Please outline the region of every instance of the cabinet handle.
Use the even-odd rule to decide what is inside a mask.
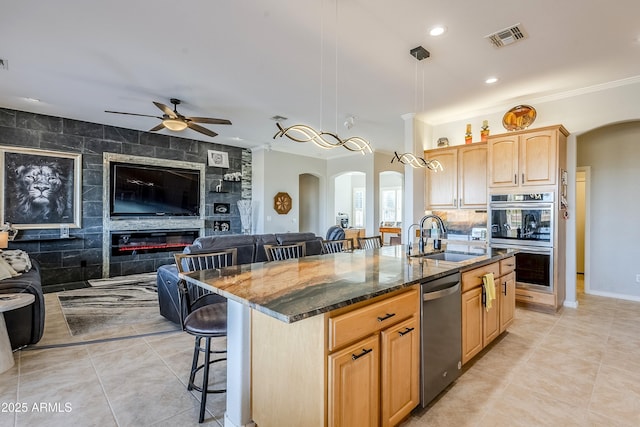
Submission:
[[[361,357],[373,351],[373,349],[363,349],[361,354],[355,355],[357,354],[352,354],[352,360],[356,360]]]
[[[514,184],[517,184],[517,174],[514,174]]]
[[[504,290],[503,293],[506,297],[507,293],[507,282],[506,281],[504,282],[503,283]]]
[[[382,317],[378,316],[377,318],[379,322],[382,322],[396,315],[394,314],[396,313],[387,313],[386,315]]]
[[[514,264],[504,264],[508,267],[513,267],[516,265]]]
[[[486,307],[486,294],[484,289],[483,287],[481,294],[481,303],[483,307]]]
[[[523,171],[522,175],[522,179],[521,183],[524,183],[525,181],[525,175]]]
[[[403,336],[410,332],[414,330],[414,328],[410,328],[406,327],[404,331],[399,331],[399,335],[402,336]]]

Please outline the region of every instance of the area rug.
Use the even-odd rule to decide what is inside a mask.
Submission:
[[[59,292],[58,297],[63,313],[71,334],[75,336],[99,332],[128,325],[132,325],[162,320],[159,311],[155,273],[141,275],[125,276],[94,281],[89,281],[91,287],[67,291]]]

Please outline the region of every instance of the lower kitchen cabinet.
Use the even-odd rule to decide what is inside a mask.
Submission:
[[[515,310],[515,257],[510,257],[505,259],[471,270],[462,273],[462,363],[466,363],[509,327],[513,321]],[[486,273],[493,273],[496,299],[492,303],[491,308],[487,310],[485,306],[485,299],[482,278]]]
[[[420,293],[417,285],[394,293],[289,324],[277,320],[256,311],[252,311],[252,412],[254,422],[260,426],[296,427],[300,426],[311,427],[393,426],[399,424],[420,403]]]
[[[394,426],[400,423],[420,402],[420,352],[419,313],[400,323],[381,332],[382,351],[381,370],[382,379],[381,386],[381,426]]]
[[[362,340],[357,343],[342,350],[329,355],[329,425],[338,426],[359,426],[366,427],[379,425],[380,377],[380,348],[378,335],[374,335]]]

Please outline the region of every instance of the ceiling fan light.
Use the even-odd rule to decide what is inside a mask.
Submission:
[[[187,128],[187,123],[181,120],[175,119],[164,119],[163,122],[162,122],[164,126],[170,130],[175,131],[181,131]]]

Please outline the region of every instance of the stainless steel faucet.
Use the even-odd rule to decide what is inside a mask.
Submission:
[[[415,236],[411,234],[412,229],[415,225],[416,228],[420,224],[414,223],[409,226],[408,230],[407,243],[407,256],[409,257],[411,256],[412,246]]]
[[[427,242],[427,238],[425,236],[424,230],[424,225],[427,219],[434,219],[438,224],[438,228],[440,232],[440,238],[446,238],[447,231],[443,220],[438,216],[433,214],[429,214],[424,216],[420,221],[419,226],[420,231],[419,248],[420,254],[424,254],[424,250],[426,246]],[[436,246],[435,241],[437,239],[434,239],[434,247]]]

